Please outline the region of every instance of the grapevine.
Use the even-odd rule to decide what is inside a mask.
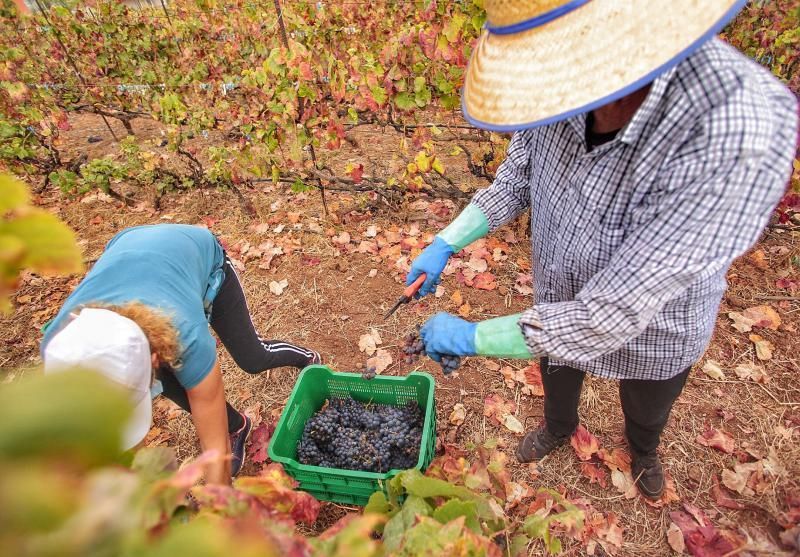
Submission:
[[[467,196],[447,175],[436,146],[439,140],[458,138],[479,144],[459,151],[477,175],[487,178],[484,160],[488,152],[495,169],[503,153],[504,139],[479,132],[459,132],[458,95],[470,46],[483,24],[483,10],[474,2],[376,2],[368,11],[349,1],[317,2],[286,0],[280,4],[280,21],[272,1],[201,2],[173,1],[164,10],[147,7],[132,9],[120,2],[105,0],[82,2],[67,0],[43,12],[24,17],[9,9],[0,23],[3,47],[0,104],[15,132],[0,137],[0,158],[14,170],[37,173],[69,192],[84,191],[97,183],[84,178],[81,162],[59,160],[58,132],[70,129],[70,113],[91,113],[121,125],[128,137],[135,137],[137,119],[154,119],[166,126],[167,148],[177,163],[167,163],[159,150],[140,140],[138,144],[145,173],[136,168],[113,178],[155,189],[157,196],[170,189],[221,185],[231,187],[265,181],[291,185],[295,192],[315,187],[376,194],[376,200],[396,208],[406,194],[459,198]],[[407,152],[408,167],[399,174],[379,175],[364,173],[359,164],[336,168],[335,153],[347,143],[347,131],[358,125],[390,126],[404,134],[400,151]],[[213,148],[192,146],[192,135],[218,134],[225,139],[223,165],[212,162]],[[286,44],[280,39],[279,23],[287,30]],[[419,122],[419,118],[438,120],[437,126]]]

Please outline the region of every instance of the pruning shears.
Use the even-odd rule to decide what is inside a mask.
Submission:
[[[387,319],[403,304],[409,303],[410,301],[419,290],[427,277],[425,273],[422,273],[416,280],[403,291],[403,295],[399,298],[395,305],[391,308],[383,319]]]

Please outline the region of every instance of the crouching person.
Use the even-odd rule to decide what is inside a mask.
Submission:
[[[53,321],[47,326],[41,346],[46,374],[77,367],[95,369],[129,390],[136,410],[124,436],[126,450],[142,442],[152,423],[152,398],[162,393],[191,414],[203,450],[216,450],[229,457],[209,465],[206,476],[208,482],[226,484],[240,471],[244,458],[245,444],[251,428],[250,420],[226,402],[214,337],[209,330],[209,324],[239,367],[252,374],[283,366],[301,368],[320,361],[319,353],[283,341],[263,340],[255,330],[238,276],[218,240],[206,229],[185,225],[167,224],[129,228],[114,236],[95,265],[67,300]]]

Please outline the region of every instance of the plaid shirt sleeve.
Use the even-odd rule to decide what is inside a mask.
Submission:
[[[520,322],[532,353],[581,362],[586,362],[617,350],[641,334],[658,312],[664,310],[666,303],[683,293],[699,279],[719,273],[754,243],[783,193],[790,165],[776,166],[775,147],[790,147],[794,130],[785,129],[778,146],[773,135],[767,142],[763,128],[750,135],[726,133],[737,127],[737,122],[712,121],[712,131],[681,149],[663,171],[654,191],[634,211],[633,225],[607,267],[593,276],[572,301],[538,304],[524,313]]]
[[[506,158],[498,169],[494,180],[491,186],[476,193],[471,202],[481,209],[488,221],[490,232],[515,218],[530,207],[530,184],[531,180],[530,161],[531,152],[528,145],[530,138],[528,132],[519,132],[514,134],[509,144]]]

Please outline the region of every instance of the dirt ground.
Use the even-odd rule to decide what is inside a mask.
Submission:
[[[382,316],[401,293],[401,278],[409,257],[459,209],[451,204],[436,205],[437,211],[411,206],[400,212],[359,213],[364,200],[343,193],[328,196],[334,218],[323,217],[318,192],[294,194],[281,187],[265,185],[243,191],[258,215],[250,218],[232,192],[205,190],[165,196],[158,213],[150,207],[146,193],[133,194],[141,203],[129,209],[95,192],[69,202],[58,192],[46,190],[37,201],[76,229],[88,265],[99,256],[105,243],[122,228],[143,223],[172,222],[205,225],[220,236],[231,254],[243,263],[242,279],[254,321],[262,336],[300,343],[322,352],[326,364],[339,371],[358,371],[367,357],[358,348],[359,337],[375,328],[395,361],[384,373],[401,376],[418,367],[435,375],[439,436],[463,445],[499,437],[512,455],[519,436],[491,424],[483,415],[484,399],[493,392],[518,404],[518,419],[531,428],[542,418],[542,398],[523,395],[518,388],[510,388],[490,360],[470,358],[456,377],[444,378],[436,364],[423,358],[416,367],[403,364],[400,351],[403,335],[438,310],[455,312],[462,306],[451,299],[457,290],[471,307],[468,318],[475,321],[518,311],[530,304],[530,297],[519,294],[513,287],[530,254],[523,226],[511,227],[515,236],[505,260],[491,264],[499,286],[490,292],[459,284],[454,275],[444,278],[442,295],[404,306],[386,322]],[[703,361],[699,362],[675,407],[660,450],[680,500],[701,507],[717,525],[744,526],[755,540],[764,537],[776,538],[793,501],[800,501],[800,297],[776,286],[777,279],[800,275],[790,259],[800,256],[800,231],[769,228],[753,254],[737,260],[729,275],[730,288],[721,308],[714,339]],[[563,487],[571,496],[588,498],[596,509],[617,514],[624,531],[620,555],[669,555],[665,534],[670,511],[680,507],[680,501],[655,509],[639,497],[627,499],[611,485],[590,484],[572,450],[565,447],[539,464],[537,474],[529,466],[513,465],[514,477],[535,487]],[[8,381],[38,365],[39,328],[53,316],[80,277],[47,279],[26,275],[16,295],[14,315],[0,320],[0,367],[8,370]],[[237,368],[221,347],[219,351],[230,403],[268,419],[279,414],[299,372],[282,368],[251,377]],[[617,385],[611,381],[592,379],[586,381],[580,410],[582,423],[607,447],[624,447]],[[743,509],[726,509],[712,493],[724,469],[740,462],[769,456],[781,465],[766,485],[751,495],[735,495]],[[199,451],[192,424],[185,414],[160,402],[149,443],[173,445],[183,460]],[[773,358],[760,362],[748,334],[735,330],[727,313],[765,304],[775,309],[783,324],[776,330],[760,329],[753,331],[774,344]],[[66,141],[73,155],[82,152],[95,157],[113,148],[112,140],[100,123],[86,119]],[[728,433],[735,441],[736,451],[731,455],[699,444],[696,438],[710,426]],[[378,130],[363,129],[359,140],[389,161],[397,139]],[[770,380],[766,384],[738,378],[733,369],[744,362],[762,364]],[[270,241],[284,249],[266,270],[252,249]],[[404,239],[386,253],[358,252],[362,241],[372,242],[370,225],[391,249],[395,239]],[[465,424],[454,430],[446,421],[458,401],[468,409]],[[330,503],[320,517],[320,529],[342,515],[347,509]],[[707,359],[718,361],[726,378],[714,380],[700,370]],[[463,169],[452,168],[453,179],[483,185]],[[269,282],[288,279],[288,287],[280,297],[270,292]],[[87,135],[101,136],[102,143],[86,144]],[[507,361],[500,364],[521,368],[528,362]],[[568,547],[567,554],[581,554],[581,546]],[[341,232],[350,234],[350,241],[342,245]],[[142,123],[142,133],[157,134]],[[510,239],[504,230],[497,238]]]

